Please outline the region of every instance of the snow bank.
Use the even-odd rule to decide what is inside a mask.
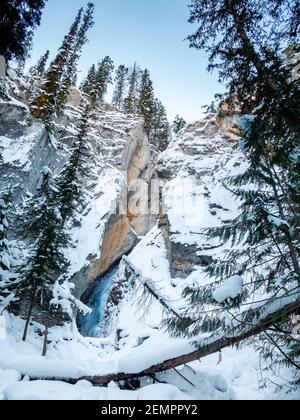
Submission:
[[[163,362],[192,352],[196,350],[196,348],[185,340],[171,340],[168,336],[158,332],[157,335],[153,335],[140,346],[123,353],[119,358],[119,371],[127,373],[140,372],[152,366]]]
[[[70,401],[87,400],[101,400],[105,401],[122,400],[184,400],[193,399],[182,392],[172,385],[162,384],[156,384],[145,387],[138,391],[121,391],[118,387],[101,388],[97,388],[85,381],[79,382],[75,385],[70,385],[62,382],[42,381],[26,382],[22,382],[9,386],[4,390],[3,397],[6,400],[66,400]]]
[[[16,383],[21,380],[21,375],[17,371],[10,369],[6,370],[0,369],[0,400],[4,399],[3,392],[4,390],[11,385]]]

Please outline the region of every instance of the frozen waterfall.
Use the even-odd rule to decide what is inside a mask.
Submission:
[[[105,275],[102,278],[98,285],[95,287],[86,303],[92,310],[92,313],[85,316],[81,315],[78,320],[79,328],[80,333],[84,336],[89,337],[101,337],[102,333],[102,326],[108,301],[110,295],[111,287],[118,273],[118,268],[114,268]]]

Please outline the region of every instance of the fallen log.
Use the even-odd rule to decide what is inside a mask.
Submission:
[[[133,379],[150,376],[154,374],[162,372],[182,366],[182,365],[190,363],[218,352],[228,347],[231,347],[267,330],[286,317],[295,313],[300,307],[300,300],[298,299],[297,301],[289,304],[277,311],[268,315],[257,323],[241,334],[233,337],[228,337],[217,340],[215,342],[205,345],[194,352],[174,358],[152,366],[145,370],[140,372],[124,373],[109,374],[102,376],[90,376],[74,379],[68,379],[67,382],[73,384],[77,383],[80,380],[85,380],[90,382],[95,385],[105,385],[113,381],[114,382]]]

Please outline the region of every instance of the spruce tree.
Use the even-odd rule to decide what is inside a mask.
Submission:
[[[79,130],[72,148],[70,158],[58,177],[57,182],[58,192],[58,199],[60,203],[60,210],[63,220],[68,220],[74,213],[78,212],[78,210],[84,202],[84,192],[82,188],[82,181],[89,177],[89,170],[91,163],[91,152],[89,143],[87,142],[87,138],[91,115],[91,108],[88,104],[83,111],[79,125]]]
[[[187,123],[186,122],[183,118],[178,115],[177,115],[172,125],[172,131],[176,134],[178,134],[185,126],[186,128]]]
[[[124,106],[125,93],[127,85],[127,81],[129,69],[123,65],[120,65],[117,70],[116,72],[115,83],[116,83],[113,95],[112,104],[112,105],[121,110],[123,110]]]
[[[153,116],[150,137],[150,142],[156,146],[160,151],[165,151],[170,141],[171,135],[171,130],[167,115],[167,112],[161,101],[159,99],[155,99]]]
[[[189,21],[193,24],[198,24],[198,28],[195,33],[189,36],[190,46],[197,49],[204,49],[209,55],[209,71],[218,70],[220,82],[228,82],[230,96],[240,98],[243,113],[249,113],[255,106],[255,102],[263,99],[258,97],[262,81],[269,91],[267,100],[272,100],[274,96],[279,100],[283,90],[287,87],[288,81],[282,73],[276,74],[279,56],[284,50],[289,45],[299,49],[299,4],[297,0],[222,0],[201,2],[200,0],[193,0],[190,9],[191,13]],[[291,130],[298,128],[300,121],[300,117],[295,109],[284,106],[282,112],[285,121]],[[252,93],[256,92],[256,96]]]
[[[50,303],[53,296],[52,291],[53,286],[57,277],[66,271],[69,264],[62,250],[69,245],[69,237],[65,229],[57,198],[57,189],[51,178],[51,173],[48,168],[44,168],[42,174],[42,180],[41,185],[37,194],[28,200],[23,219],[23,224],[26,235],[30,238],[32,245],[30,248],[30,258],[20,270],[20,284],[17,291],[17,296],[21,299],[25,298],[29,300],[29,307],[23,335],[23,341],[26,341],[28,331],[34,308],[36,306],[43,310],[50,311]]]
[[[272,304],[280,309],[283,299],[299,299],[300,273],[299,207],[300,203],[300,126],[299,122],[300,108],[300,79],[294,77],[295,63],[286,60],[283,53],[287,41],[292,44],[299,36],[299,11],[292,0],[287,11],[287,1],[214,1],[204,2],[194,0],[191,9],[191,22],[198,22],[200,28],[190,38],[192,46],[210,51],[210,67],[219,69],[221,79],[228,81],[230,94],[239,99],[245,112],[249,114],[241,119],[240,125],[242,138],[241,147],[248,162],[248,170],[227,180],[227,187],[241,203],[240,216],[218,228],[207,231],[208,239],[217,238],[223,246],[228,243],[228,252],[212,264],[207,271],[212,280],[205,286],[187,289],[184,294],[190,301],[191,306],[182,320],[169,320],[169,326],[179,334],[196,337],[202,332],[209,333],[213,336],[233,336],[246,331]],[[265,335],[269,344],[263,355],[268,358],[275,346],[281,356],[279,362],[292,366],[299,366],[300,349],[299,344],[291,335],[291,320],[282,312],[282,320],[274,325]],[[270,24],[265,27],[266,20]]]
[[[45,0],[1,0],[0,15],[0,55],[2,55],[8,60],[14,59],[24,61],[29,51],[31,44],[34,29],[40,25],[42,12],[46,2]]]
[[[125,112],[129,114],[132,114],[137,115],[138,113],[138,108],[140,92],[140,85],[141,71],[138,65],[135,63],[130,73],[129,78],[129,90],[127,98],[125,100]]]
[[[45,120],[45,122],[49,122],[49,118],[56,112],[56,103],[57,95],[61,86],[61,82],[64,75],[65,70],[67,66],[71,51],[78,33],[83,12],[83,9],[80,9],[68,33],[65,37],[62,45],[59,50],[59,53],[51,64],[45,78],[45,81],[41,89],[41,93],[33,100],[31,107],[33,116],[37,118],[41,118]]]
[[[49,58],[50,52],[48,49],[45,54],[40,58],[36,65],[32,67],[29,71],[30,78],[31,78],[34,83],[36,79],[40,80],[45,74],[46,70],[46,66]]]
[[[76,85],[77,69],[78,64],[82,51],[83,46],[88,42],[87,33],[94,24],[93,18],[95,5],[92,3],[88,3],[87,9],[82,19],[82,23],[80,27],[76,38],[72,47],[65,71],[61,82],[59,91],[57,95],[57,111],[62,110],[66,102],[72,86]]]
[[[143,117],[144,121],[144,125],[145,131],[149,138],[151,131],[153,122],[154,110],[154,94],[153,83],[151,79],[149,71],[147,69],[142,72],[141,82],[140,95],[138,105],[138,113]]]
[[[46,74],[44,83],[39,94],[32,102],[31,107],[33,116],[37,118],[42,118],[49,127],[52,115],[61,110],[65,104],[72,84],[76,75],[77,65],[83,45],[87,42],[86,33],[93,23],[92,19],[94,7],[92,3],[89,3],[85,14],[83,14],[83,9],[80,9],[73,24],[70,29],[68,34],[64,39],[63,43],[55,60],[51,63],[50,68]]]
[[[88,74],[86,78],[81,84],[80,88],[85,94],[90,95],[93,93],[95,84],[96,82],[96,66],[94,65],[92,65],[88,72]]]
[[[110,84],[112,84],[112,75],[114,68],[114,64],[112,59],[108,56],[107,56],[99,63],[95,79],[95,84],[91,91],[91,95],[96,97],[98,100],[102,102]]]
[[[49,53],[49,50],[39,59],[38,63],[29,70],[29,82],[30,96],[31,100],[37,96],[40,91],[42,85],[44,80],[44,78],[46,71],[46,67],[49,57],[50,51]]]

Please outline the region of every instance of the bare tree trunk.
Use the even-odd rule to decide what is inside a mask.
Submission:
[[[46,326],[45,329],[44,336],[44,340],[43,349],[42,356],[45,357],[47,353],[47,349],[48,333],[48,326]]]
[[[30,305],[27,317],[26,322],[22,339],[23,342],[25,342],[27,338],[28,331],[31,318],[35,301],[36,286],[35,286],[32,292]]]

